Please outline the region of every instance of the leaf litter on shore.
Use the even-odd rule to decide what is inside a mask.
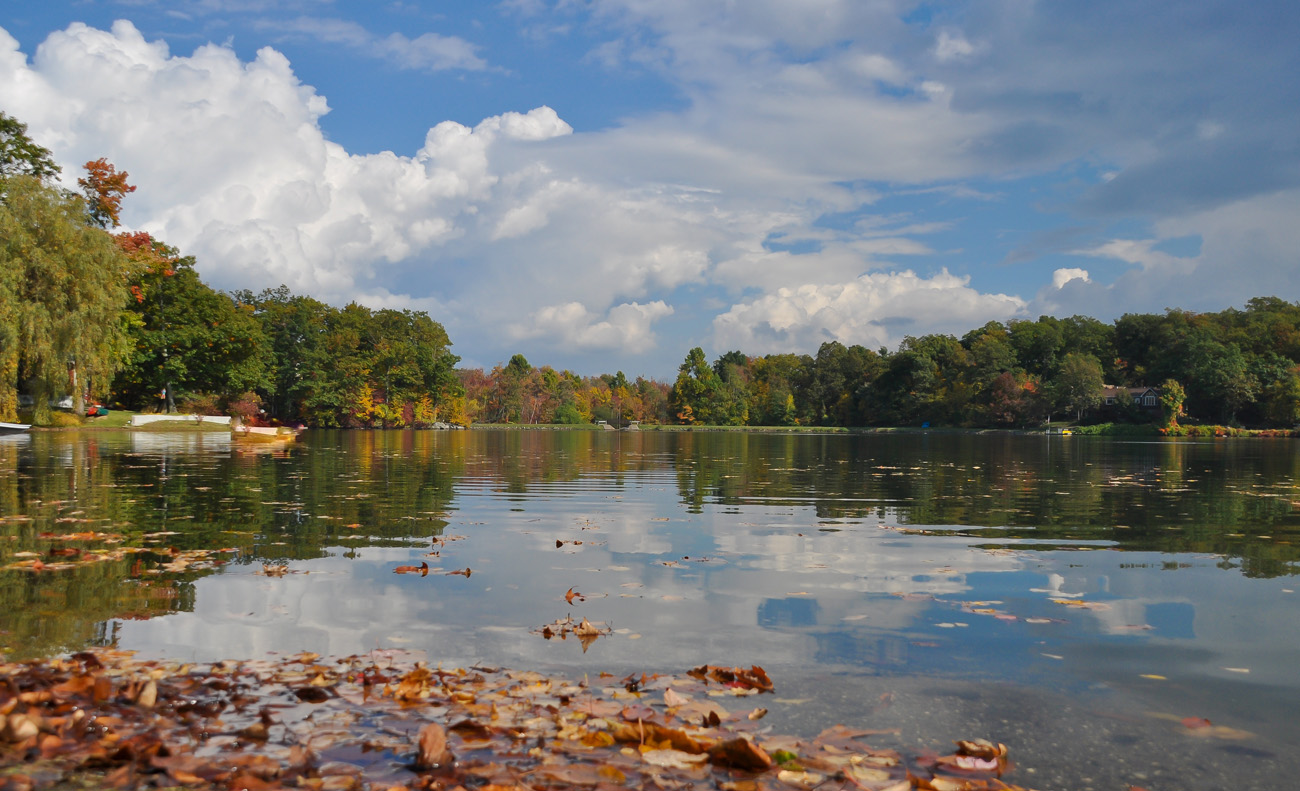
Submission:
[[[127,651],[99,650],[56,659],[0,664],[0,790],[23,791],[76,787],[266,789],[461,791],[542,791],[561,788],[756,791],[817,788],[870,791],[1018,789],[1000,778],[1009,769],[1005,746],[981,740],[960,741],[952,755],[911,757],[869,745],[863,738],[880,732],[832,726],[813,739],[774,736],[759,725],[762,709],[732,712],[721,703],[732,695],[772,692],[775,685],[762,669],[706,665],[678,675],[634,674],[620,679],[608,674],[575,682],[534,673],[482,667],[451,670],[432,667],[401,651],[382,651],[328,661],[311,653],[265,660],[195,664],[139,660]]]

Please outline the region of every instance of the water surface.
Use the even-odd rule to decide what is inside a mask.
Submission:
[[[1042,787],[1273,788],[1297,770],[1300,628],[1295,591],[1300,560],[1300,458],[1292,441],[1120,442],[1079,437],[923,434],[823,435],[477,431],[465,432],[313,432],[281,452],[232,446],[225,434],[44,433],[0,441],[0,567],[66,559],[55,548],[146,547],[151,551],[59,570],[0,570],[0,642],[10,656],[35,656],[112,643],[151,656],[208,660],[307,650],[337,656],[393,646],[421,651],[447,666],[490,664],[564,673],[680,671],[700,664],[763,664],[778,685],[773,728],[812,733],[833,722],[898,729],[900,743],[947,749],[945,740],[981,736],[1009,743],[1022,768],[1014,781]],[[588,644],[541,637],[541,626],[569,615],[607,624],[613,633]],[[1207,718],[1221,728],[1211,736],[1183,727],[1184,717]],[[394,574],[394,568],[425,562],[429,574]],[[205,561],[187,551],[218,549]],[[56,537],[100,533],[75,542]]]

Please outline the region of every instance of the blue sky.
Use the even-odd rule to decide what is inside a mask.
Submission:
[[[616,370],[670,378],[688,349],[813,352],[825,340],[893,348],[907,334],[966,331],[988,321],[1084,314],[1108,320],[1129,311],[1220,310],[1261,294],[1300,300],[1300,47],[1300,6],[1290,2],[1091,2],[1016,0],[934,3],[881,0],[509,0],[502,2],[347,2],[343,0],[46,0],[0,13],[0,109],[22,120],[74,178],[80,163],[106,155],[137,184],[123,219],[196,256],[204,279],[221,289],[287,286],[329,302],[426,310],[445,324],[466,364],[490,366],[522,351],[533,362],[589,373]]]

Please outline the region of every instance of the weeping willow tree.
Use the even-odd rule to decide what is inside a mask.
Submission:
[[[36,422],[45,422],[49,415],[49,399],[72,394],[80,412],[82,391],[100,394],[130,352],[123,308],[128,298],[126,273],[129,262],[106,231],[88,224],[86,208],[81,198],[46,184],[29,174],[0,179],[0,421],[16,421],[20,385],[34,397]]]

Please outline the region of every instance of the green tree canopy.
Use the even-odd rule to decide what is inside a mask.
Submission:
[[[127,300],[128,261],[107,233],[87,225],[82,200],[45,184],[32,175],[18,175],[3,180],[0,207],[0,420],[15,421],[19,383],[24,381],[35,400],[38,420],[48,412],[48,398],[70,394],[79,400],[83,388],[89,386],[94,394],[106,391],[110,378],[130,354],[122,308]]]
[[[1070,353],[1064,357],[1059,371],[1050,384],[1054,406],[1075,413],[1076,420],[1082,419],[1083,413],[1102,404],[1104,381],[1100,362],[1092,354]]]
[[[131,333],[135,349],[130,365],[120,373],[113,387],[122,403],[137,408],[153,407],[164,394],[169,412],[178,393],[204,393],[227,400],[253,390],[273,387],[271,349],[251,306],[238,305],[229,295],[214,290],[200,280],[193,257],[174,257],[175,251],[162,245],[164,252],[157,262],[138,275],[136,297],[129,306],[138,319]]]
[[[55,163],[49,150],[36,144],[27,134],[27,125],[0,111],[0,178],[9,178],[15,176],[30,176],[40,181],[46,181],[59,175],[61,168]]]

